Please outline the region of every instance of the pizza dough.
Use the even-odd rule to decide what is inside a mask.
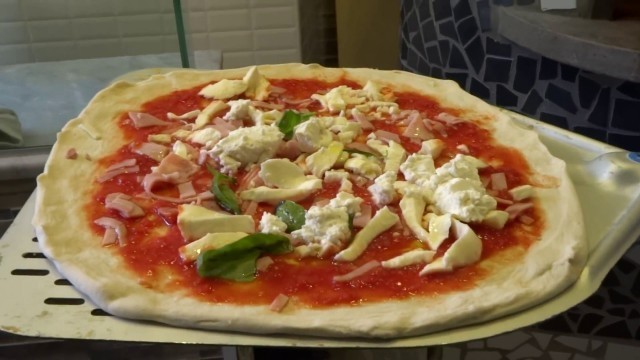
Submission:
[[[286,64],[260,66],[258,70],[269,79],[288,78],[335,81],[345,77],[363,85],[368,79],[389,85],[396,91],[411,91],[436,98],[442,105],[463,110],[460,116],[475,121],[492,130],[496,141],[522,151],[543,187],[538,190],[538,201],[545,214],[545,229],[539,241],[531,247],[517,264],[508,264],[509,252],[502,254],[507,265],[494,267],[490,276],[482,280],[473,289],[441,295],[327,308],[289,306],[281,313],[270,312],[267,306],[222,304],[213,304],[190,297],[183,291],[162,293],[143,283],[126,267],[114,248],[100,246],[100,237],[93,232],[85,215],[85,205],[90,199],[93,181],[99,170],[98,162],[79,156],[73,163],[64,157],[71,148],[96,160],[128,143],[115,126],[115,119],[148,101],[178,89],[185,89],[213,81],[242,78],[249,68],[217,71],[180,70],[135,83],[120,81],[99,92],[77,118],[70,121],[59,134],[43,173],[38,179],[36,210],[33,222],[42,250],[62,274],[106,312],[126,318],[152,320],[178,326],[255,333],[280,333],[335,337],[376,337],[385,338],[411,336],[489,320],[533,306],[561,292],[576,280],[585,262],[588,251],[580,207],[563,161],[550,155],[533,131],[519,127],[504,113],[461,90],[454,82],[433,79],[399,71],[382,71],[367,69],[329,69],[314,65]]]

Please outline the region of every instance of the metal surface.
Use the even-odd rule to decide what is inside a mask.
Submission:
[[[493,335],[533,324],[566,310],[585,299],[596,290],[609,270],[640,235],[640,225],[637,221],[640,216],[640,167],[629,154],[617,148],[532,120],[513,114],[514,118],[524,126],[534,128],[552,153],[566,161],[569,173],[573,180],[583,209],[590,247],[590,259],[580,278],[573,286],[549,301],[522,312],[489,322],[417,337],[389,340],[325,339],[291,336],[250,335],[176,328],[155,323],[130,321],[112,317],[97,308],[59,275],[39,251],[30,223],[34,207],[34,196],[31,197],[0,242],[0,292],[11,296],[0,296],[0,330],[22,335],[67,338],[120,340],[154,342],[270,346],[339,347],[415,347],[464,341]]]
[[[33,179],[43,171],[47,159],[51,150],[51,146],[40,146],[38,147],[31,147],[16,149],[5,149],[0,151],[0,181],[4,180],[27,179]]]

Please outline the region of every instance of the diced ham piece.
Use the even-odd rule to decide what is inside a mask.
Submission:
[[[243,214],[253,216],[257,211],[258,206],[258,202],[253,201],[249,201],[247,202],[243,202]]]
[[[274,262],[272,258],[268,256],[264,256],[259,258],[256,260],[256,267],[257,271],[262,271],[266,270],[269,266],[273,264]]]
[[[401,143],[399,135],[396,134],[388,131],[382,130],[378,130],[374,132],[378,139],[382,140],[388,143],[391,141],[393,141],[399,144]]]
[[[285,142],[282,142],[278,149],[276,153],[277,156],[287,158],[291,160],[295,160],[302,152],[300,145],[297,140],[293,139]]]
[[[178,184],[179,197],[182,199],[188,198],[195,197],[197,193],[196,192],[192,182],[190,181],[189,181],[184,183]]]
[[[152,126],[165,126],[172,125],[172,123],[161,120],[154,116],[146,113],[134,112],[129,112],[128,114],[130,119],[132,120],[135,128],[140,128]]]
[[[108,217],[102,217],[95,220],[94,223],[107,229],[113,229],[117,235],[119,245],[122,246],[126,245],[127,241],[127,231],[125,225],[121,222],[115,219]]]
[[[283,294],[279,294],[272,302],[269,307],[270,310],[276,312],[281,312],[287,304],[289,300],[289,297]]]
[[[495,173],[491,174],[491,186],[492,190],[498,191],[503,190],[507,190],[508,186],[505,173],[499,172],[501,173]]]
[[[269,87],[271,93],[276,94],[281,94],[286,92],[287,91],[285,88],[279,87],[272,85],[271,84],[270,89]]]
[[[374,128],[373,124],[371,122],[366,115],[358,111],[353,110],[355,111],[352,111],[352,115],[355,121],[358,122],[363,130],[373,130]]]
[[[155,143],[149,142],[145,142],[133,150],[135,153],[148,156],[150,158],[159,162],[168,154],[169,148],[163,145]]]
[[[510,214],[509,215],[509,219],[512,220],[516,218],[523,212],[528,209],[533,207],[533,203],[516,203],[512,205],[511,205],[504,210],[505,211]]]
[[[101,244],[103,246],[111,245],[116,243],[117,241],[117,235],[114,229],[110,228],[106,228],[105,231]]]
[[[259,175],[260,167],[259,165],[253,165],[249,170],[240,180],[236,192],[239,193],[245,190],[254,188],[263,185],[264,183],[262,179]]]
[[[510,205],[514,204],[514,201],[502,198],[495,196],[493,196],[497,203],[501,204]]]
[[[109,180],[119,175],[129,173],[136,173],[140,171],[140,170],[139,166],[135,165],[137,166],[126,167],[122,167],[111,171],[106,172],[102,175],[96,178],[97,181],[101,183]]]
[[[105,199],[105,208],[118,211],[122,217],[127,218],[132,218],[144,216],[144,212],[142,208],[131,200],[131,197],[125,194],[119,193],[113,193],[108,195]]]
[[[215,196],[214,195],[211,191],[205,191],[196,195],[196,198],[201,201],[205,200],[209,200],[214,199]]]
[[[240,123],[239,123],[235,121],[228,121],[223,119],[223,118],[218,117],[213,120],[213,122],[212,127],[220,132],[222,138],[226,137],[229,133],[230,132],[236,129],[242,125],[241,121]]]
[[[524,215],[520,215],[518,219],[519,221],[526,225],[529,225],[535,222],[535,219],[531,217]]]
[[[363,228],[364,226],[370,222],[372,215],[372,207],[369,205],[362,205],[361,208],[361,213],[357,216],[354,217],[353,222],[353,226],[356,227]]]
[[[176,224],[177,222],[177,217],[179,212],[177,208],[169,207],[161,207],[156,210],[158,215],[162,218],[165,223],[170,226]]]
[[[455,125],[455,124],[464,122],[466,121],[450,114],[443,112],[435,116],[435,119],[443,122],[447,124],[448,125]]]
[[[268,102],[260,101],[252,101],[251,104],[252,106],[262,108],[276,110],[282,110],[284,109],[284,105],[280,104],[266,103]]]
[[[372,260],[354,270],[346,274],[342,275],[338,275],[333,277],[333,281],[340,282],[349,281],[360,276],[361,276],[374,269],[381,266],[380,262],[376,260]]]
[[[404,131],[402,135],[412,139],[427,140],[434,138],[433,134],[426,128],[422,119],[419,113],[415,112],[410,115],[408,119],[411,119],[407,127]]]
[[[176,153],[170,153],[160,162],[159,166],[155,169],[155,173],[166,175],[177,173],[180,174],[180,178],[185,180],[176,182],[184,182],[190,177],[198,171],[199,167],[192,162],[175,154]]]
[[[70,148],[67,152],[65,156],[66,159],[76,159],[78,155],[78,154],[75,148]]]
[[[137,160],[135,158],[131,158],[112,165],[108,167],[104,172],[108,172],[122,168],[135,166],[137,164]]]

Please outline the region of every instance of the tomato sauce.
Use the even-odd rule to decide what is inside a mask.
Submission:
[[[229,281],[215,278],[200,278],[193,263],[186,263],[180,258],[178,250],[185,243],[176,225],[159,216],[157,208],[175,206],[162,200],[136,198],[136,202],[145,209],[145,217],[136,219],[122,219],[128,230],[128,242],[126,246],[112,247],[125,261],[129,268],[139,276],[141,284],[163,291],[188,291],[198,298],[215,303],[268,304],[279,294],[285,294],[310,307],[354,304],[439,294],[471,288],[487,274],[480,263],[447,273],[418,276],[423,264],[397,269],[378,268],[349,282],[334,282],[332,277],[347,273],[372,260],[382,261],[423,246],[413,235],[397,226],[377,237],[357,260],[351,263],[334,262],[329,259],[306,258],[301,260],[294,254],[270,255],[275,262],[265,271],[259,272],[255,281],[246,283]],[[465,122],[447,126],[447,137],[441,137],[445,144],[445,150],[438,160],[438,166],[452,158],[458,151],[457,146],[466,145],[471,155],[487,160],[500,159],[488,169],[479,171],[483,177],[496,172],[504,172],[510,187],[527,183],[530,171],[526,161],[519,153],[494,142],[489,131],[474,124]],[[540,236],[544,220],[538,208],[534,207],[524,213],[535,221],[529,226],[516,221],[509,221],[503,230],[497,231],[481,225],[470,225],[483,242],[482,260],[487,260],[507,249],[515,247],[525,249]],[[105,197],[111,193],[143,194],[140,174],[125,174],[102,183],[97,182],[92,201],[86,205],[89,221],[97,235],[102,236],[104,230],[92,221],[103,216],[119,218],[118,213],[104,207]],[[166,121],[166,112],[180,114],[205,107],[207,102],[196,94],[204,85],[191,89],[177,91],[149,102],[134,111],[146,112]],[[347,85],[356,88],[361,86],[347,80],[331,83],[308,80],[272,80],[273,85],[286,90],[286,96],[295,99],[307,98],[320,91],[325,91],[339,85]],[[434,99],[412,93],[395,93],[400,109],[415,109],[432,118],[442,111],[457,114],[456,109],[444,109]],[[158,163],[145,156],[134,153],[130,144],[99,161],[105,167],[135,157],[143,175]],[[146,142],[148,134],[159,133],[158,128],[134,129],[127,115],[123,114],[119,123],[120,128],[133,144]],[[338,191],[338,184],[325,184],[325,187],[300,203],[307,208],[320,199],[332,199]],[[192,179],[197,193],[210,189],[212,175],[202,168]],[[370,193],[365,188],[354,185],[354,195],[363,198],[365,204],[373,206]],[[402,126],[379,121],[375,123],[379,129],[401,134]],[[410,152],[416,152],[420,146],[401,135],[402,145]],[[254,217],[257,223],[264,211],[273,212],[273,206],[260,204]],[[174,197],[178,195],[174,187],[154,190],[157,194]],[[442,255],[455,239],[449,238],[438,250],[438,256]],[[315,102],[308,109],[316,112],[321,107]],[[400,210],[396,204],[389,207],[399,215]],[[241,180],[245,173],[241,171],[235,178]]]

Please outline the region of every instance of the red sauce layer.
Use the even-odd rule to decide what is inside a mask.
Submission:
[[[114,254],[122,256],[129,268],[139,276],[141,284],[163,291],[189,290],[194,296],[208,301],[243,304],[269,304],[279,293],[291,296],[298,302],[314,307],[400,299],[417,296],[430,296],[469,288],[488,274],[481,264],[493,258],[504,250],[516,247],[526,249],[540,235],[543,224],[541,213],[536,207],[524,212],[535,221],[529,226],[511,220],[503,230],[498,231],[478,225],[471,225],[483,242],[482,260],[478,264],[459,269],[449,273],[418,276],[421,264],[400,269],[388,269],[378,268],[349,282],[333,282],[333,276],[347,273],[371,260],[385,260],[422,246],[413,235],[399,228],[391,229],[374,240],[361,257],[352,263],[340,263],[325,259],[309,258],[299,259],[293,254],[271,256],[275,262],[265,271],[257,274],[256,281],[245,283],[198,277],[194,263],[186,263],[180,259],[178,249],[185,244],[173,219],[165,219],[158,214],[157,209],[175,205],[162,201],[149,199],[135,201],[145,209],[146,217],[138,219],[122,219],[128,230],[128,245],[121,247],[113,247]],[[447,127],[447,137],[440,138],[446,143],[446,149],[437,161],[438,166],[457,154],[456,146],[463,144],[468,147],[471,155],[492,161],[492,168],[480,171],[481,177],[496,172],[505,172],[510,187],[527,183],[530,170],[522,154],[493,142],[489,131],[471,123],[459,123]],[[97,183],[92,202],[87,204],[88,219],[97,235],[102,236],[104,230],[92,221],[103,216],[119,218],[118,212],[103,208],[106,195],[115,192],[138,194],[144,192],[138,174],[125,174],[101,184]],[[196,95],[204,85],[192,89],[177,91],[144,104],[141,108],[130,110],[148,113],[165,120],[167,111],[179,114],[206,107],[207,101]],[[347,80],[334,83],[327,83],[316,81],[278,80],[271,83],[286,90],[284,96],[294,99],[308,98],[312,94],[340,85],[361,86]],[[400,109],[417,109],[431,118],[443,111],[457,115],[456,109],[444,109],[434,99],[412,93],[395,93]],[[130,146],[125,146],[117,152],[100,160],[105,167],[129,158],[136,158],[141,169],[140,174],[147,174],[157,163],[144,156],[133,153]],[[147,135],[160,132],[157,127],[135,130],[124,113],[119,122],[120,129],[133,144],[147,142]],[[195,175],[193,182],[198,192],[209,190],[212,176],[204,169]],[[311,205],[312,199],[331,198],[337,193],[337,186],[328,185],[302,204],[307,207]],[[376,121],[380,129],[402,134],[402,126]],[[365,188],[354,186],[355,195],[363,198],[365,203],[371,205],[371,196]],[[416,152],[420,146],[401,136],[403,146],[410,152]],[[273,212],[273,206],[260,205],[255,216],[257,223],[264,211]],[[158,191],[163,195],[178,196],[174,187]],[[438,251],[438,257],[450,246],[454,239],[448,239]],[[313,112],[321,109],[316,102],[307,108]],[[243,172],[236,176],[242,182]],[[397,206],[390,207],[399,214]]]

